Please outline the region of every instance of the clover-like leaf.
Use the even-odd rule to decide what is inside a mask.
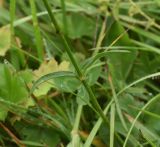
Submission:
[[[3,101],[11,102],[13,103],[22,105],[26,107],[26,102],[27,104],[29,94],[26,88],[26,86],[24,82],[20,76],[16,73],[12,72],[10,68],[6,65],[4,64],[0,64],[0,96]],[[0,120],[4,120],[6,118],[9,107],[10,106],[1,106],[0,109]]]

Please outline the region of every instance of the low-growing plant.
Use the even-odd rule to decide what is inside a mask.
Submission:
[[[100,1],[88,0],[84,1],[80,0],[31,0],[27,1],[23,0],[0,0],[0,104],[0,145],[10,147],[18,146],[23,147],[54,147],[58,146],[77,147],[131,147],[160,146],[159,121],[160,77],[160,52],[159,48],[160,38],[159,10],[160,4],[158,0],[144,0],[138,1],[128,0],[124,1],[120,0]]]

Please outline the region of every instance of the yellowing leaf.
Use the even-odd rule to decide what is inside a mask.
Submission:
[[[3,7],[4,1],[5,0],[0,0],[0,7]]]
[[[58,65],[57,61],[54,58],[52,59],[51,60],[47,62],[48,61],[43,62],[39,68],[40,69],[35,70],[34,73],[35,77],[34,79],[35,81],[39,79],[41,77],[45,75],[53,72],[62,71],[68,71],[69,69],[69,62],[65,61],[62,62]],[[53,87],[54,87],[54,83],[53,80],[49,80],[48,82],[43,83],[35,90],[34,95],[38,97],[39,96],[47,94],[48,91]]]
[[[7,51],[10,47],[10,43],[11,39],[10,34],[11,36],[10,28],[8,27],[4,27],[0,28],[0,56],[4,56]]]
[[[67,61],[63,61],[63,63],[62,61],[58,67],[58,71],[68,71],[69,69],[69,62]]]

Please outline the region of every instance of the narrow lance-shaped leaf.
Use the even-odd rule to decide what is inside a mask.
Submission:
[[[54,72],[43,76],[36,81],[33,85],[31,90],[30,93],[33,93],[36,88],[41,84],[48,81],[49,80],[53,79],[53,82],[55,79],[54,85],[60,89],[61,90],[67,91],[67,93],[69,89],[70,92],[76,90],[79,85],[80,85],[80,81],[76,78],[75,74],[69,71],[57,71],[59,72]],[[62,83],[57,80],[61,80],[61,78],[65,78],[63,80],[64,83],[66,79],[68,82],[69,83],[64,85],[66,86],[64,86],[63,83]],[[76,84],[70,88],[69,85],[74,84],[72,83]],[[61,87],[62,84],[64,87]]]

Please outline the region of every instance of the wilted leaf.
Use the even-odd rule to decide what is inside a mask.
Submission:
[[[0,0],[0,7],[3,7],[4,1],[5,0]]]
[[[62,62],[58,65],[57,61],[54,58],[52,59],[47,62],[48,61],[43,62],[39,68],[40,69],[38,69],[33,72],[35,77],[34,76],[34,81],[35,81],[42,77],[43,76],[48,74],[51,73],[59,71],[69,71],[69,62],[65,61]],[[35,96],[39,96],[47,94],[47,93],[51,88],[55,87],[54,81],[52,80],[48,80],[50,81],[47,81],[43,83],[39,86],[37,88],[34,92]]]
[[[10,28],[8,27],[3,27],[1,28],[0,29],[0,56],[4,56],[7,51],[10,47],[11,35]]]

